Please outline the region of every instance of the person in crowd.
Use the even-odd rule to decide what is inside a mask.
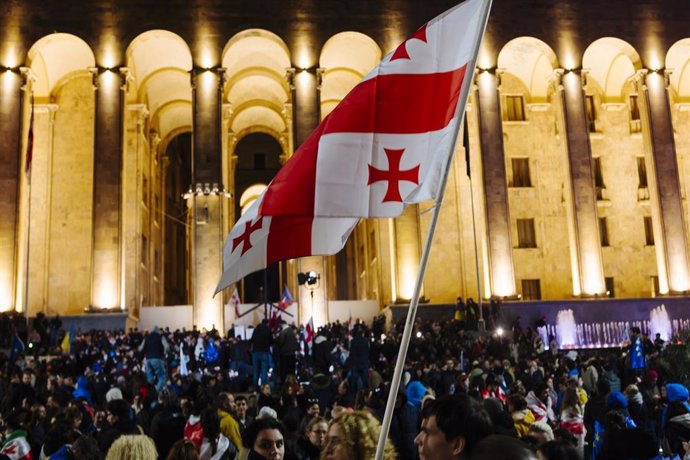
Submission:
[[[647,429],[650,429],[649,416],[643,398],[636,384],[629,384],[625,390],[625,395],[628,401],[628,411],[632,420],[636,426]]]
[[[605,417],[602,441],[600,446],[594,445],[594,454],[596,460],[607,460],[650,459],[654,457],[658,454],[658,449],[652,434],[640,428],[632,427],[629,422],[629,419],[622,410],[612,410],[607,413]]]
[[[421,415],[422,420],[420,434],[414,439],[421,460],[447,460],[468,458],[474,448],[481,439],[492,434],[494,430],[490,417],[477,401],[466,395],[455,395],[453,396],[443,396],[430,403],[424,410]]]
[[[506,409],[501,400],[490,397],[483,400],[482,404],[484,408],[489,415],[494,427],[495,434],[512,437],[516,437],[518,436],[515,424],[510,413]]]
[[[73,442],[70,449],[72,456],[75,460],[103,460],[104,456],[100,450],[97,442],[92,436],[86,435],[82,435]]]
[[[152,330],[144,339],[139,346],[139,351],[144,352],[146,359],[146,376],[149,384],[155,385],[157,393],[161,391],[165,385],[167,380],[167,374],[164,359],[164,355],[168,353],[169,345],[166,338],[160,334],[159,328],[156,325]]]
[[[596,388],[596,393],[585,405],[583,421],[585,428],[585,445],[584,452],[587,459],[592,458],[592,451],[595,438],[595,433],[599,430],[595,429],[595,424],[599,427],[603,426],[605,416],[607,412],[607,406],[606,408],[607,399],[611,389],[608,379],[602,377],[597,381]]]
[[[157,460],[158,456],[153,442],[147,435],[125,435],[118,438],[109,449],[105,460]]]
[[[165,458],[175,442],[184,436],[185,419],[180,408],[178,398],[176,392],[164,389],[159,396],[159,401],[160,409],[152,418],[149,434],[154,441],[158,453],[161,458]]]
[[[23,411],[15,411],[8,416],[4,421],[3,435],[4,439],[0,448],[0,455],[4,455],[11,460],[32,460],[32,455],[31,445],[27,439],[27,432],[22,428],[28,420],[28,414]]]
[[[237,451],[242,448],[242,444],[239,424],[231,414],[233,411],[232,407],[234,406],[234,397],[228,393],[219,393],[215,401],[215,405],[220,423],[220,430],[223,435],[228,438]]]
[[[317,416],[310,419],[303,432],[297,441],[296,445],[295,454],[298,460],[318,460],[325,445],[326,438],[328,427],[327,421],[323,417]]]
[[[255,328],[251,339],[252,349],[252,354],[253,378],[254,388],[259,388],[259,382],[265,385],[268,381],[268,373],[270,358],[270,348],[273,341],[271,331],[268,325],[268,319],[263,319],[259,325]]]
[[[555,440],[555,436],[551,427],[547,422],[542,420],[543,421],[535,421],[530,427],[526,437],[536,442],[536,446],[539,446],[547,442]]]
[[[219,412],[213,408],[207,408],[201,413],[200,422],[203,434],[202,444],[200,450],[200,460],[230,460],[234,459],[238,451],[237,446],[230,441],[221,431],[221,422],[219,418]]]
[[[470,458],[472,460],[493,460],[497,459],[506,460],[537,460],[537,455],[528,445],[513,437],[502,435],[491,435],[479,441]]]
[[[578,448],[584,449],[584,407],[581,402],[578,392],[575,388],[569,387],[565,390],[561,406],[559,421],[560,420],[559,426],[572,434],[577,440]]]
[[[193,442],[199,450],[201,447],[203,436],[203,430],[200,421],[202,411],[209,405],[206,399],[202,397],[197,397],[190,406],[190,415],[189,415],[183,430],[184,438]]]
[[[690,440],[690,403],[688,403],[689,393],[687,388],[681,384],[677,383],[669,383],[665,385],[668,406],[662,415],[661,425],[662,439],[662,447],[665,454],[670,457],[677,455],[682,458],[688,449],[686,448]]]
[[[130,435],[143,434],[143,430],[135,423],[132,417],[132,412],[130,404],[124,400],[113,400],[107,404],[107,416],[109,427],[101,433],[98,440],[99,446],[103,452],[108,452],[112,444],[120,437],[124,435]]]
[[[199,460],[199,453],[194,443],[189,440],[185,439],[178,439],[172,446],[165,460]]]
[[[353,411],[340,414],[330,422],[325,445],[321,457],[330,460],[368,459],[374,458],[381,428],[379,423],[368,411]],[[397,456],[392,443],[387,439],[383,456],[384,460],[395,460]]]
[[[275,460],[283,460],[285,456],[285,447],[284,434],[285,430],[283,426],[279,421],[272,417],[257,417],[247,428],[243,437],[243,444],[248,449],[247,460],[262,460],[266,459]]]
[[[549,387],[545,382],[536,387],[534,391],[529,392],[526,397],[526,401],[535,418],[536,421],[545,421],[551,423],[555,423],[556,419],[553,409],[553,402],[552,398],[549,394]]]
[[[350,353],[349,357],[350,375],[350,387],[353,391],[353,393],[357,393],[360,389],[368,387],[369,354],[370,350],[369,341],[363,335],[361,326],[358,326],[353,329],[353,337],[350,343]]]
[[[536,420],[531,410],[527,406],[526,398],[521,393],[514,393],[509,396],[507,403],[508,409],[511,415],[518,437],[522,437],[528,434],[530,427]]]
[[[295,329],[282,320],[281,323],[281,330],[278,336],[276,343],[278,349],[279,361],[279,371],[281,382],[285,382],[287,377],[295,374],[296,362],[296,355],[299,351],[299,343],[298,343]]]
[[[246,397],[242,395],[238,395],[235,399],[236,403],[236,407],[235,418],[238,423],[240,432],[240,436],[242,436],[248,425],[253,421],[253,417],[248,414],[248,401]]]
[[[580,460],[583,458],[577,448],[570,443],[563,441],[554,440],[545,443],[538,447],[537,452],[537,456],[538,460]]]

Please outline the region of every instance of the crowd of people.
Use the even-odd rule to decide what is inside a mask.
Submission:
[[[404,323],[387,324],[381,315],[368,324],[358,321],[328,323],[313,334],[282,321],[262,321],[248,338],[237,336],[233,327],[222,338],[218,331],[176,330],[62,330],[60,319],[39,318],[22,331],[16,317],[0,319],[0,326],[7,325],[0,362],[1,459],[301,459],[373,459],[390,390],[397,394],[384,459],[613,459],[690,458],[690,406],[685,382],[670,382],[656,364],[666,345],[660,338],[653,342],[634,327],[630,333],[630,342],[621,348],[597,350],[558,350],[552,336],[545,341],[537,327],[523,329],[518,320],[504,333],[478,334],[463,317],[441,321],[417,320],[407,355],[402,386],[389,388]]]

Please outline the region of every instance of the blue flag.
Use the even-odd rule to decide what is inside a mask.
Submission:
[[[25,345],[16,332],[15,333],[12,342],[11,350],[10,355],[10,360],[14,361],[15,358],[25,350]]]
[[[213,340],[210,340],[208,345],[205,351],[205,359],[207,363],[214,363],[218,361],[219,359],[219,354],[218,349],[217,349]]]
[[[645,353],[644,352],[642,340],[639,336],[635,338],[633,344],[630,359],[630,368],[634,370],[637,369],[642,369],[646,367]]]
[[[595,460],[598,455],[601,448],[603,442],[604,430],[603,426],[598,420],[594,420],[594,433],[592,451],[592,460]]]

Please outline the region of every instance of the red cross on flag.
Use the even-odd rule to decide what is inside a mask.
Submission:
[[[234,282],[255,271],[260,270],[278,261],[313,255],[328,255],[337,253],[344,245],[352,230],[359,220],[355,218],[325,218],[280,216],[276,217],[260,216],[256,213],[264,196],[263,193],[236,223],[226,238],[223,253],[223,273],[215,291],[216,294]]]
[[[358,84],[322,122],[279,172],[268,188],[258,214],[265,216],[393,217],[401,214],[405,204],[435,199],[451,152],[455,145],[457,130],[468,96],[479,46],[489,9],[489,0],[466,0],[423,26],[391,53]]]
[[[305,327],[305,336],[304,341],[309,351],[311,352],[313,346],[315,333],[314,328],[313,317],[310,317]]]

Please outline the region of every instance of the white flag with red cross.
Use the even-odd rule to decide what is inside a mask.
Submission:
[[[356,86],[321,123],[279,172],[269,186],[259,209],[259,215],[268,216],[394,217],[401,214],[405,204],[435,199],[451,152],[455,145],[457,129],[461,119],[473,79],[474,68],[490,0],[466,0],[423,26],[391,53]]]
[[[239,306],[241,302],[237,287],[235,287],[229,300],[229,304],[233,306],[235,314],[235,319],[239,318],[241,315],[239,310]]]
[[[216,293],[254,271],[261,270],[278,261],[313,255],[328,255],[337,253],[344,245],[353,228],[359,220],[355,218],[324,218],[279,216],[275,217],[257,215],[257,211],[263,196],[263,194],[245,213],[237,222],[226,239],[223,251],[223,273],[216,289]]]
[[[314,328],[313,317],[310,317],[305,327],[305,337],[304,341],[310,352],[311,352],[313,346],[315,333]]]

